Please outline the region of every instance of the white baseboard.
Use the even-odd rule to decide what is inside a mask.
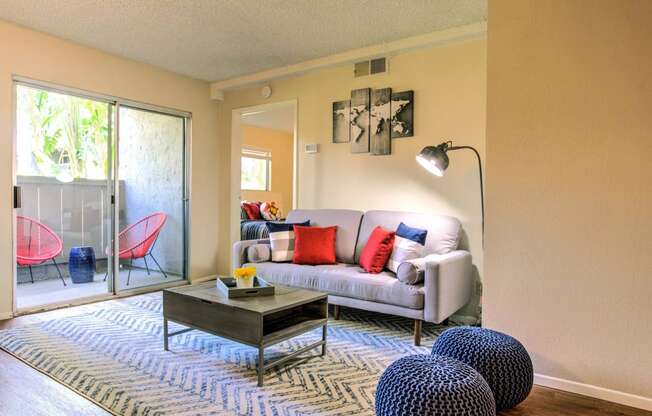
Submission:
[[[620,404],[645,410],[652,411],[652,398],[645,397],[609,389],[568,380],[539,374],[534,374],[534,383],[541,386],[548,387],[560,390],[590,397]]]
[[[0,320],[4,320],[9,319],[13,317],[13,313],[11,312],[0,312]]]

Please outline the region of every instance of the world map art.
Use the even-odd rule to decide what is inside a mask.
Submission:
[[[351,153],[368,153],[370,150],[370,136],[369,132],[370,118],[370,107],[371,89],[367,88],[351,91],[350,118],[350,127],[351,149]]]
[[[351,91],[351,100],[332,102],[333,143],[350,143],[352,153],[370,153],[374,155],[391,155],[391,139],[407,137],[412,137],[414,133],[413,115],[414,111],[414,91],[406,91],[393,93],[391,88],[375,89],[366,88]]]

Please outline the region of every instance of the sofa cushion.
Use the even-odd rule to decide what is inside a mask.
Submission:
[[[426,229],[427,233],[424,255],[433,254],[444,254],[457,249],[461,236],[461,225],[458,219],[448,216],[397,211],[369,211],[364,214],[356,247],[356,262],[359,258],[360,254],[373,230],[376,226],[380,226],[386,229],[396,229],[401,222],[417,228]]]
[[[359,266],[341,263],[330,265],[313,266],[282,263],[264,262],[266,263],[251,264],[257,268],[257,275],[272,283],[321,291],[334,295],[394,305],[414,309],[423,309],[424,303],[424,294],[421,285],[408,285],[396,279],[393,273],[386,271],[379,274],[367,274]]]
[[[336,237],[336,253],[337,261],[345,263],[356,263],[354,259],[358,234],[363,213],[361,211],[334,209],[298,209],[289,212],[286,221],[295,223],[310,220],[310,225],[322,227],[337,225],[338,227]]]

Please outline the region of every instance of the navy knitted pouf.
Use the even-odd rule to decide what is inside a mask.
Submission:
[[[494,416],[496,407],[491,391],[485,380],[469,366],[456,360],[441,356],[414,355],[401,358],[390,365],[381,376],[377,387],[375,404],[377,416],[422,416],[426,415],[447,416]]]
[[[453,358],[468,364],[480,373],[488,383],[493,393],[497,408],[499,410],[512,408],[524,400],[529,394],[533,385],[533,366],[529,355],[521,343],[512,337],[496,331],[475,327],[456,327],[444,331],[437,339],[432,348],[432,355],[441,355]]]

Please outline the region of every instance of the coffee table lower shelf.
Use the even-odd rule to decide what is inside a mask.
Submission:
[[[263,386],[265,371],[320,346],[322,356],[326,354],[328,311],[328,299],[326,294],[314,291],[278,286],[276,295],[256,298],[227,299],[215,289],[215,283],[208,282],[201,284],[163,290],[163,297],[163,345],[165,350],[169,350],[169,338],[195,329],[259,349],[258,350],[257,368],[258,386]],[[321,339],[279,358],[265,362],[264,352],[266,348],[316,329],[322,327]],[[187,327],[174,332],[169,332],[169,321]]]
[[[264,375],[267,370],[280,365],[304,353],[316,348],[321,347],[321,356],[326,355],[327,335],[327,319],[316,319],[305,321],[279,331],[266,335],[261,344],[255,344],[232,338],[213,331],[197,327],[185,322],[173,321],[164,317],[164,350],[169,351],[169,338],[194,330],[205,332],[243,344],[253,347],[258,349],[257,369],[258,385],[261,388],[264,384]],[[265,362],[264,355],[264,349],[289,339],[303,334],[322,326],[322,339],[274,360]],[[188,327],[174,332],[169,332],[168,327],[169,322],[173,322]]]

